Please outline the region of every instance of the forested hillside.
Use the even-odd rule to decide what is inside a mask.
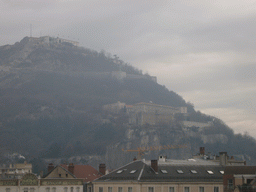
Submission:
[[[131,131],[135,134],[133,138],[135,142],[130,147],[135,148],[142,144],[143,137],[142,130],[146,130],[145,134],[150,138],[155,133],[158,137],[158,141],[154,143],[149,140],[144,145],[188,144],[188,150],[175,155],[169,154],[170,157],[177,158],[181,155],[188,157],[198,151],[199,146],[204,146],[214,153],[227,150],[230,155],[236,155],[247,160],[252,163],[256,161],[254,150],[256,146],[255,140],[247,135],[237,135],[220,120],[194,110],[193,104],[187,103],[180,95],[151,80],[149,74],[143,75],[142,71],[135,68],[114,56],[109,55],[103,51],[99,52],[65,43],[57,44],[39,44],[27,37],[13,45],[0,46],[0,103],[1,107],[0,114],[1,129],[0,142],[2,154],[17,152],[23,154],[30,160],[41,158],[66,158],[77,155],[100,155],[103,162],[106,154],[119,154],[121,147],[128,147],[127,143],[133,141],[128,136]],[[117,102],[118,100],[129,105],[141,102],[149,102],[176,107],[188,107],[187,119],[191,121],[204,122],[212,122],[212,126],[202,130],[196,128],[184,129],[181,122],[183,117],[177,115],[171,124],[163,124],[155,126],[146,125],[138,126],[129,125],[125,113],[115,117],[111,117],[102,110],[103,105]],[[110,74],[114,71],[119,71],[138,76],[131,78],[115,79]],[[105,118],[111,119],[108,123],[102,123]]]

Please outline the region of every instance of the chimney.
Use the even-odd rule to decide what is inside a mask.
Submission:
[[[73,163],[69,163],[68,167],[68,171],[73,174],[74,174],[74,164]]]
[[[42,170],[41,172],[40,170],[40,178],[43,178],[43,174],[44,175]]]
[[[220,165],[227,165],[227,161],[228,163],[227,158],[227,152],[219,152],[219,157]]]
[[[158,164],[157,160],[151,160],[151,168],[156,172],[158,172]]]
[[[205,148],[204,147],[200,147],[200,155],[203,155],[201,156],[205,155]]]
[[[161,155],[159,157],[159,161],[164,162],[166,162],[167,156]]]
[[[99,167],[99,172],[103,175],[105,175],[106,171],[106,165],[104,164],[100,164]]]
[[[133,161],[136,161],[138,159],[135,157],[134,156]]]
[[[54,167],[53,163],[50,163],[48,166],[48,173],[54,169]]]

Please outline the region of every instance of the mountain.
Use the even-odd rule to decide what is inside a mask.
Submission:
[[[250,163],[256,162],[256,156],[254,152],[256,141],[248,135],[235,135],[232,130],[219,119],[195,111],[193,105],[187,102],[179,95],[156,82],[156,78],[142,72],[121,60],[117,56],[113,56],[103,51],[99,52],[77,46],[77,43],[65,39],[48,37],[26,37],[13,45],[5,45],[0,47],[0,103],[1,107],[0,116],[1,128],[0,142],[2,154],[17,152],[25,155],[28,159],[39,158],[50,159],[54,158],[68,161],[68,158],[78,156],[86,163],[105,161],[113,168],[118,165],[113,163],[117,155],[120,159],[119,165],[131,160],[136,153],[124,153],[122,149],[135,149],[139,146],[154,146],[174,144],[186,144],[188,148],[165,151],[146,152],[145,157],[152,158],[164,152],[171,158],[189,157],[197,152],[200,146],[204,146],[211,152],[227,151],[231,155],[235,155],[246,160]],[[103,110],[104,105],[119,102],[131,105],[142,102],[179,108],[183,107],[187,108],[187,116],[176,114],[171,122],[154,125],[129,125],[127,114],[123,113],[116,115],[110,114]],[[192,127],[188,128],[181,122],[185,120],[190,122],[209,123],[205,128]],[[6,161],[5,157],[0,157],[2,162]]]

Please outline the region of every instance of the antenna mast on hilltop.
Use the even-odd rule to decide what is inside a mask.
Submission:
[[[32,24],[30,24],[30,37],[32,37]]]

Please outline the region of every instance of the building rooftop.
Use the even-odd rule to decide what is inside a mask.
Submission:
[[[164,166],[168,166],[173,165],[171,166],[178,165],[182,165],[180,166],[185,165],[219,165],[219,162],[210,161],[202,159],[194,159],[178,160],[170,159],[166,159],[164,160],[159,160],[158,163],[159,165]],[[152,164],[150,160],[143,160],[143,162],[144,162],[148,165]]]
[[[105,182],[128,181],[135,181],[146,182],[155,181],[153,182],[179,181],[186,182],[184,181],[195,182],[199,181],[202,182],[222,182],[222,178],[224,173],[224,167],[219,165],[213,165],[185,164],[179,163],[173,164],[169,163],[165,164],[159,163],[157,166],[157,171],[154,170],[151,165],[147,165],[149,164],[142,161],[138,160],[130,163],[110,173],[95,180],[94,182]]]

